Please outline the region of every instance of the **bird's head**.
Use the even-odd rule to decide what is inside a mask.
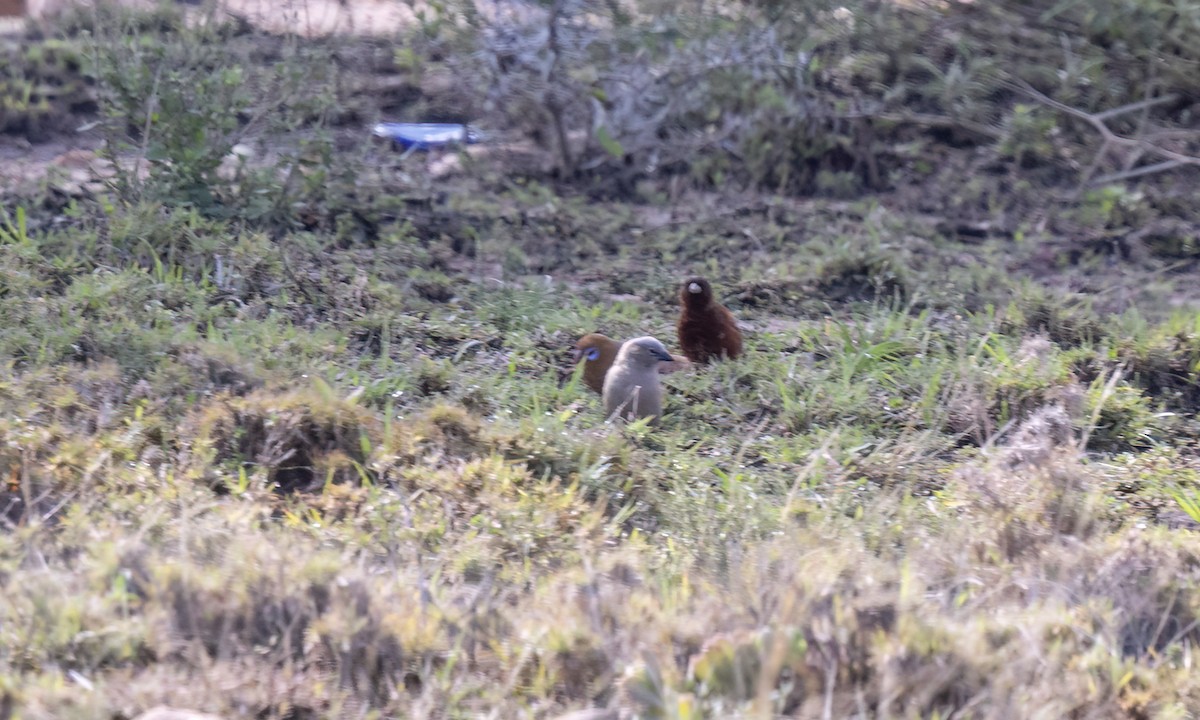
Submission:
[[[573,361],[577,363],[581,361],[595,362],[605,355],[615,357],[619,343],[604,335],[597,333],[591,333],[579,339],[572,350]]]
[[[672,362],[674,359],[661,342],[650,336],[645,336],[630,340],[622,346],[621,352],[619,357],[630,363],[645,367],[654,367],[661,362]]]
[[[701,307],[705,306],[713,300],[713,294],[711,286],[707,280],[701,277],[693,277],[683,281],[680,291],[680,298],[682,303],[690,306]]]

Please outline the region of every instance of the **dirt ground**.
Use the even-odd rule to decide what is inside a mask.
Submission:
[[[419,22],[423,14],[430,12],[429,5],[420,0],[253,0],[216,0],[221,9],[244,18],[260,29],[272,32],[292,32],[308,37],[336,34],[386,36]],[[87,0],[27,0],[27,14],[36,20],[49,18],[72,6],[88,6]],[[484,0],[476,4],[485,17],[495,17],[507,14],[520,15],[529,11],[526,7],[510,0]],[[147,7],[155,5],[153,0],[118,0],[122,5]]]

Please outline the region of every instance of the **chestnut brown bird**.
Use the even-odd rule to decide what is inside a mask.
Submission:
[[[606,416],[630,419],[651,418],[651,424],[656,423],[661,416],[663,392],[659,379],[658,366],[663,363],[673,362],[673,358],[659,340],[649,336],[643,336],[623,343],[612,366],[605,377],[602,395]]]
[[[586,386],[597,393],[602,393],[605,376],[615,360],[619,351],[621,344],[605,335],[598,333],[591,333],[580,338],[576,343],[573,353],[576,365],[580,362],[584,362],[583,380]]]
[[[742,335],[731,312],[716,300],[709,282],[702,277],[692,277],[685,281],[680,288],[681,313],[676,326],[679,344],[685,356],[692,362],[704,364],[717,359],[736,359],[742,352]]]
[[[597,394],[602,394],[605,377],[616,358],[623,344],[600,333],[591,333],[580,338],[572,351],[575,363],[584,362],[583,383]],[[672,355],[672,361],[659,363],[656,370],[663,375],[682,369],[690,363],[684,356]]]

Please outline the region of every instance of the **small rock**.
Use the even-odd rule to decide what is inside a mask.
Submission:
[[[458,174],[463,170],[461,159],[457,154],[449,153],[432,159],[428,162],[427,167],[430,176],[436,179],[444,179]]]
[[[239,171],[244,163],[248,163],[255,154],[252,148],[245,144],[240,143],[233,146],[229,154],[224,157],[217,169],[217,174],[220,179],[227,181],[231,181],[236,178]]]
[[[170,708],[165,706],[156,706],[136,717],[135,720],[224,720],[218,716],[203,713],[191,710]]]
[[[570,712],[557,717],[555,720],[618,720],[619,714],[617,710],[613,709],[591,708]]]

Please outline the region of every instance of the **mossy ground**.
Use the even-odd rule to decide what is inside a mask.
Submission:
[[[346,189],[331,169],[298,206],[229,210],[127,193],[68,200],[51,188],[12,194],[0,228],[0,500],[0,715],[27,718],[128,718],[160,702],[235,717],[546,717],[599,704],[644,717],[906,717],[1186,718],[1200,702],[1192,655],[1200,630],[1200,429],[1195,416],[1200,318],[1187,248],[1123,258],[1110,245],[1058,231],[1033,211],[998,232],[973,233],[981,196],[1004,196],[993,177],[924,178],[923,193],[945,192],[936,217],[914,185],[844,197],[787,197],[756,191],[644,183],[634,196],[607,200],[549,180],[505,176],[503,163],[478,167],[424,195],[392,196],[377,177]],[[654,335],[674,346],[675,284],[690,273],[708,276],[746,331],[744,358],[667,376],[667,413],[659,428],[606,424],[598,400],[567,373],[568,350],[580,334]],[[1139,195],[1111,192],[1072,204],[1072,223],[1111,230],[1120,207],[1168,217]],[[958,159],[971,153],[948,145],[932,149]]]

